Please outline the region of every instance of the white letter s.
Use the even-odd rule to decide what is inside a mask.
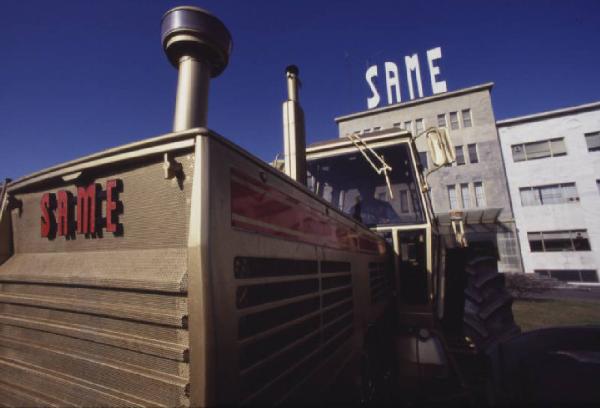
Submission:
[[[379,104],[380,100],[380,96],[373,82],[373,78],[377,77],[378,73],[377,65],[373,65],[367,69],[365,77],[368,84],[373,95],[367,99],[368,105],[368,109],[375,108]]]

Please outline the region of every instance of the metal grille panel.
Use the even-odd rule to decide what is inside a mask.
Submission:
[[[350,338],[353,332],[353,296],[351,266],[349,262],[327,261],[318,262],[309,260],[237,257],[234,261],[234,274],[237,279],[236,304],[239,312],[238,327],[240,382],[240,393],[242,401],[254,403],[279,401]]]
[[[389,277],[387,276],[384,263],[379,263],[371,262],[369,265],[369,274],[370,294],[371,302],[372,304],[382,302],[388,298],[390,294],[390,286]]]
[[[138,286],[125,289],[117,281],[112,286],[109,279],[97,282],[95,286],[68,285],[62,282],[39,282],[35,267],[39,264],[33,255],[22,255],[16,272],[13,259],[3,266],[0,275],[0,370],[3,374],[0,380],[0,400],[4,404],[22,406],[42,405],[55,406],[159,406],[188,405],[187,391],[189,380],[187,357],[188,338],[186,325],[187,319],[187,295],[182,290],[184,273],[175,274],[180,280],[167,282],[163,278],[161,287],[175,289],[171,292],[146,289],[148,282],[141,281]],[[53,254],[53,260],[60,261],[60,265],[47,264],[47,271],[55,268],[66,275],[80,276],[72,261],[73,253]],[[121,259],[121,270],[134,269],[132,262]],[[135,286],[135,281],[129,281],[126,286]],[[28,269],[32,272],[28,274],[22,272]],[[173,252],[182,255],[185,251]]]
[[[81,235],[48,239],[40,237],[40,198],[46,189],[55,193],[60,189],[75,192],[75,185],[58,179],[44,181],[40,189],[15,193],[22,207],[12,211],[15,254],[0,266],[0,405],[17,406],[132,406],[189,406],[187,263],[187,239],[191,177],[186,178],[182,186],[163,181],[161,156],[146,159],[143,165],[136,163],[122,167],[119,174],[114,173],[115,167],[93,170],[94,181],[103,185],[108,177],[123,180],[124,189],[120,196],[124,209],[120,217],[125,232],[121,236],[105,233],[94,238]],[[193,161],[193,156],[179,155],[178,160],[187,166]]]

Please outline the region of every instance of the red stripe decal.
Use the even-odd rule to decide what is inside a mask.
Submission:
[[[384,244],[363,233],[359,233],[340,222],[328,217],[306,204],[302,203],[286,194],[246,175],[232,168],[231,173],[231,204],[232,226],[244,230],[295,241],[308,243],[333,248],[383,254],[385,250]]]

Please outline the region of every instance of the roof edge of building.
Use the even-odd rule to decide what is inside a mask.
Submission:
[[[426,103],[438,100],[449,98],[460,95],[474,92],[487,89],[491,89],[494,85],[494,82],[488,82],[486,83],[477,85],[452,91],[412,100],[384,106],[379,108],[375,108],[346,115],[339,116],[334,118],[335,122],[337,123],[378,113],[385,112]]]
[[[514,117],[496,121],[496,125],[500,127],[536,121],[549,118],[558,117],[570,114],[600,109],[600,101],[584,104],[548,111],[546,111],[528,115]]]

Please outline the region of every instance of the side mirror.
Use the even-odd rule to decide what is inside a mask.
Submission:
[[[444,128],[432,128],[427,131],[426,135],[428,146],[433,164],[437,167],[451,164],[456,161],[456,156],[454,147],[450,139],[448,131]]]

